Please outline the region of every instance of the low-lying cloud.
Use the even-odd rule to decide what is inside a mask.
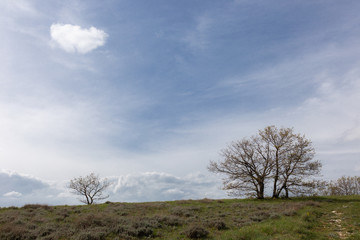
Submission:
[[[184,177],[178,177],[167,173],[159,172],[147,172],[118,176],[112,176],[107,178],[112,182],[107,192],[110,196],[108,200],[115,202],[133,202],[158,201],[188,199],[215,198],[226,198],[226,193],[220,189],[221,183],[219,178],[215,176],[207,176],[200,173],[190,174]],[[63,205],[68,204],[70,205],[81,204],[78,200],[81,196],[71,194],[69,189],[66,187],[68,182],[62,182],[54,183],[26,175],[8,171],[0,170],[0,180],[2,184],[0,186],[0,207],[15,206],[21,206],[31,203],[38,203],[52,205]]]
[[[0,195],[5,195],[10,196],[14,195],[14,191],[20,194],[27,194],[40,189],[45,188],[49,185],[48,184],[40,180],[30,176],[24,175],[14,172],[3,170],[1,171],[0,172],[0,180],[1,184],[0,191]]]
[[[3,194],[4,197],[17,198],[21,197],[23,195],[21,193],[14,191],[13,191]]]
[[[114,182],[113,189],[113,197],[115,198],[122,199],[122,201],[158,201],[171,200],[188,199],[211,198],[223,198],[226,196],[224,192],[220,190],[221,183],[219,179],[210,177],[200,173],[192,174],[182,177],[178,177],[170,174],[158,172],[144,172],[146,173],[133,174],[111,178]]]
[[[94,27],[91,27],[87,29],[77,25],[65,24],[52,24],[50,28],[50,34],[53,41],[61,48],[67,52],[72,53],[77,52],[83,54],[90,52],[95,49],[99,47],[104,45],[108,36],[108,34],[102,30],[98,29]]]
[[[55,188],[50,184],[43,180],[36,178],[35,177],[6,170],[0,170],[0,183],[1,181],[0,190],[0,207],[9,206],[20,206],[29,203],[45,203],[50,200],[47,198],[52,194],[60,190]]]

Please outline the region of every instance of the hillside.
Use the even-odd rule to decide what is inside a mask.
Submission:
[[[240,200],[236,199],[214,200],[205,199],[201,200],[184,200],[168,202],[134,203],[109,203],[87,206],[53,206],[30,204],[20,208],[13,207],[0,209],[0,239],[130,239],[195,239],[199,238],[208,239],[345,239],[360,239],[360,196],[351,196],[349,197],[329,197],[297,198],[289,200]]]

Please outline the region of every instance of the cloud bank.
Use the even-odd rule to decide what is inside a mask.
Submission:
[[[226,198],[226,193],[220,189],[222,183],[217,176],[209,176],[199,173],[194,173],[183,177],[179,177],[171,174],[160,172],[144,172],[140,173],[108,177],[111,184],[108,190],[110,197],[108,200],[115,202],[134,202],[157,201],[188,199],[217,198]],[[21,206],[31,203],[38,203],[52,205],[75,205],[82,204],[78,201],[79,196],[70,193],[70,190],[66,187],[68,182],[64,181],[56,182],[52,182],[41,179],[35,178],[31,176],[5,170],[0,170],[0,203],[0,207],[17,206]]]
[[[221,183],[217,177],[213,178],[200,173],[190,174],[184,177],[179,177],[169,174],[161,172],[144,172],[146,173],[132,174],[116,177],[112,179],[114,182],[112,191],[115,198],[125,201],[157,201],[172,200],[187,199],[214,198],[223,198],[226,196],[225,192],[220,190]]]
[[[104,45],[108,34],[101,30],[94,27],[91,27],[87,29],[80,27],[82,26],[67,24],[52,24],[50,28],[50,34],[53,41],[61,48],[67,52],[72,53],[77,52],[83,54],[85,54],[99,47]]]
[[[7,206],[20,206],[29,203],[44,203],[48,201],[48,196],[55,191],[53,186],[45,181],[25,174],[19,174],[19,173],[6,170],[0,170],[0,180],[1,184],[0,189],[0,207]]]

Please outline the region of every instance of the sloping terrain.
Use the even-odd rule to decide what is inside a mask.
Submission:
[[[289,200],[242,200],[236,199],[214,200],[207,199],[199,200],[184,200],[168,202],[128,203],[109,203],[86,206],[53,206],[30,204],[20,208],[13,207],[0,209],[0,239],[157,239],[296,239],[360,239],[360,196],[350,197],[329,197],[297,198]]]

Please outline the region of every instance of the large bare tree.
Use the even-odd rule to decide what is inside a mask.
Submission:
[[[292,128],[281,128],[279,129],[274,126],[267,126],[264,130],[260,130],[259,133],[261,140],[269,144],[271,151],[272,160],[274,164],[273,173],[273,189],[272,197],[278,198],[283,191],[285,191],[285,197],[289,197],[289,192],[296,194],[306,192],[306,187],[312,187],[310,177],[319,174],[321,167],[321,162],[314,160],[315,151],[310,140],[306,139],[304,135],[299,134],[295,134]]]
[[[212,172],[224,174],[226,176],[223,180],[225,190],[230,190],[230,194],[237,195],[244,193],[251,196],[254,195],[259,199],[264,198],[265,182],[271,173],[272,167],[272,161],[269,154],[269,146],[256,137],[252,137],[252,138],[239,141],[233,142],[225,149],[223,149],[221,154],[224,160],[218,163],[212,161],[208,168]]]
[[[84,199],[78,199],[82,202],[86,204],[90,205],[96,202],[96,201],[105,199],[109,197],[109,195],[103,195],[105,190],[110,186],[110,182],[106,179],[101,180],[99,176],[94,174],[95,173],[92,173],[84,177],[81,177],[75,178],[71,180],[69,185],[68,186],[72,191],[72,193],[79,195],[84,197]]]
[[[272,197],[277,198],[284,192],[284,197],[289,197],[289,192],[296,194],[305,192],[307,188],[311,187],[312,177],[320,172],[321,166],[320,162],[313,160],[315,152],[311,142],[302,135],[294,133],[292,128],[281,128],[279,129],[274,126],[269,126],[264,129],[259,131],[257,135],[240,141],[234,142],[221,152],[223,160],[218,163],[212,161],[209,166],[209,170],[216,173],[220,173],[225,175],[224,182],[224,189],[231,190],[231,194],[254,194],[258,198],[263,198],[266,192],[265,188],[268,184],[272,184]]]

